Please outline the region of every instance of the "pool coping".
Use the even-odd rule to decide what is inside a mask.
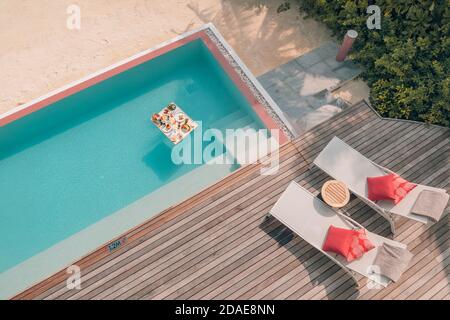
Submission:
[[[251,73],[233,50],[226,42],[211,22],[199,28],[185,33],[162,43],[151,49],[143,51],[110,66],[60,88],[0,115],[0,126],[6,125],[30,114],[66,97],[143,63],[194,40],[202,39],[205,44],[225,71],[249,102],[255,112],[268,129],[280,129],[279,140],[280,145],[291,139],[295,131],[291,126],[280,109]],[[110,237],[109,241],[103,241],[101,245],[72,260],[57,268],[53,266],[52,271],[41,273],[29,281],[21,279],[14,279],[17,284],[17,289],[9,288],[8,294],[1,295],[0,299],[13,297],[51,277],[67,266],[107,247],[122,237],[116,238]],[[144,223],[162,214],[166,209],[162,209],[152,216],[125,232],[127,233]],[[207,188],[211,185],[206,185],[193,194],[178,203],[185,201]],[[1,273],[5,279],[5,275],[10,270],[27,262],[27,260]],[[29,258],[32,259],[52,248],[51,247]],[[57,246],[64,240],[53,245]]]

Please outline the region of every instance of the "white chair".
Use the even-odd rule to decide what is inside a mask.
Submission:
[[[368,238],[373,244],[375,248],[367,252],[359,259],[349,262],[342,256],[322,250],[328,230],[331,225],[341,228],[364,228],[347,216],[336,212],[315,196],[295,182],[291,182],[274,206],[270,211],[269,215],[275,218],[300,237],[327,256],[333,261],[340,266],[357,282],[355,275],[359,274],[385,287],[391,282],[389,278],[375,273],[376,269],[374,265],[374,261],[380,247],[385,243],[405,249],[406,245],[375,234],[367,231],[366,232]]]
[[[409,194],[397,204],[386,200],[374,202],[368,199],[367,181],[367,177],[372,177],[385,175],[393,172],[388,169],[376,164],[335,136],[315,159],[314,164],[330,176],[346,184],[350,191],[388,220],[391,227],[392,233],[395,233],[395,216],[399,216],[414,220],[423,223],[431,223],[432,220],[426,217],[413,214],[411,210],[417,198],[421,191],[426,190],[441,192],[447,192],[443,189],[440,189],[418,184]]]

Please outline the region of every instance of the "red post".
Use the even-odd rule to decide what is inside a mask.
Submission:
[[[349,51],[351,50],[353,43],[358,35],[358,33],[354,30],[348,30],[344,38],[341,46],[336,57],[336,61],[340,62],[344,61]]]

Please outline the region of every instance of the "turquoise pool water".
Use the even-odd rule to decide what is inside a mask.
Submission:
[[[246,100],[225,73],[201,40],[196,40],[96,85],[64,99],[50,106],[0,128],[0,273],[5,271],[108,216],[202,165],[173,165],[170,155],[172,146],[167,139],[150,121],[151,114],[160,110],[170,102],[176,102],[192,119],[203,122],[203,129],[214,128],[219,129],[249,127],[257,129],[263,126]],[[226,170],[233,171],[238,167],[233,165]]]

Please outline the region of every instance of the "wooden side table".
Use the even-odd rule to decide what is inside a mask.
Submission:
[[[350,193],[347,187],[343,182],[335,180],[329,180],[322,186],[321,193],[323,199],[326,203],[332,207],[336,208],[340,208],[346,205],[349,201],[350,197]]]

